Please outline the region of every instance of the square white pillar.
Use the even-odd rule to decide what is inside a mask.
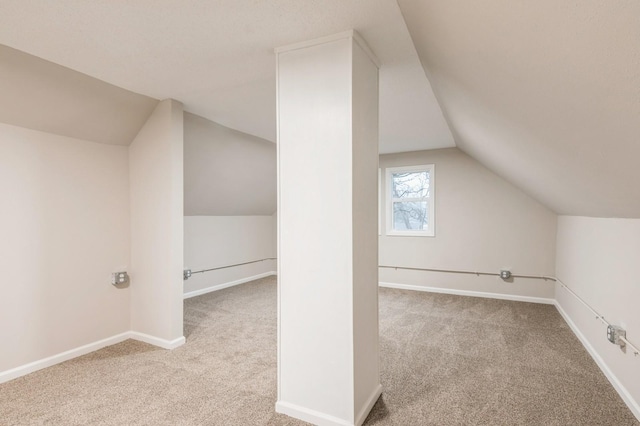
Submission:
[[[374,56],[356,32],[350,31],[321,39],[277,49],[278,157],[278,392],[277,411],[312,423],[324,425],[358,425],[362,423],[380,394],[378,347],[378,243],[377,225],[378,181],[378,66]]]
[[[129,147],[130,212],[131,228],[131,263],[129,272],[131,276],[131,327],[137,339],[169,349],[182,345],[185,341],[183,334],[183,234],[184,230],[183,197],[183,105],[175,100],[168,99],[160,102]]]

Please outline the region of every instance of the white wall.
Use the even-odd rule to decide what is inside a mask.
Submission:
[[[557,250],[557,277],[588,303],[610,323],[623,326],[627,331],[627,337],[636,345],[640,345],[640,317],[638,304],[640,300],[640,286],[638,264],[640,257],[640,219],[618,219],[559,216],[558,221]],[[640,419],[640,358],[633,355],[630,350],[625,353],[606,339],[606,327],[594,318],[593,314],[565,290],[558,287],[556,296],[559,306],[596,353],[596,358],[600,357],[617,380],[627,394],[627,402]]]
[[[193,114],[185,113],[184,132],[184,206],[185,216],[246,216],[271,215],[276,209],[276,146],[272,142],[228,128]]]
[[[131,222],[131,324],[132,330],[161,340],[161,345],[170,346],[183,340],[183,282],[182,278],[183,260],[183,112],[181,103],[171,100],[163,100],[156,108],[129,147]]]
[[[184,267],[193,270],[199,270],[263,259],[276,257],[275,224],[273,216],[184,216]],[[206,289],[276,271],[276,260],[262,262],[198,274],[194,274],[191,278],[184,282],[184,290],[185,294],[202,291]]]
[[[129,261],[129,176],[127,147],[99,144],[8,125],[0,123],[0,193],[2,197],[0,212],[0,267],[2,274],[0,297],[0,371],[7,370],[128,331],[130,325],[129,288],[116,288],[110,284],[110,273],[127,268]]]
[[[435,163],[435,237],[385,236],[384,190],[381,210],[382,232],[380,239],[380,264],[385,265],[492,272],[498,272],[502,268],[509,268],[513,273],[554,276],[555,268],[556,215],[551,211],[456,148],[379,156],[384,180],[384,168]],[[555,289],[551,281],[516,279],[510,284],[497,277],[380,269],[380,282],[387,282],[530,297],[553,298]]]

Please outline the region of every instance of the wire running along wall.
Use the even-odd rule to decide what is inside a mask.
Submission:
[[[547,280],[557,282],[560,286],[566,290],[586,307],[591,312],[596,316],[594,317],[608,327],[613,326],[607,320],[594,309],[568,286],[556,277],[540,275],[511,274],[510,277],[516,278],[535,279]],[[422,271],[447,273],[468,274],[480,276],[494,276],[501,277],[500,273],[473,271],[446,269],[423,268],[396,266],[380,265],[379,268],[392,269],[396,270],[400,269],[403,270]],[[635,357],[640,357],[640,350],[625,337],[627,336],[619,336],[619,340],[624,341],[624,346],[628,346],[632,350]]]
[[[516,278],[533,279],[540,279],[546,281],[552,281],[557,283],[585,306],[595,317],[595,318],[608,327],[613,326],[609,322],[568,286],[556,277],[540,275],[514,274],[510,274],[510,277]],[[401,270],[421,271],[447,273],[466,274],[480,276],[495,276],[500,277],[501,273],[462,270],[412,267],[399,266],[379,265],[379,268]],[[277,260],[277,258],[270,257],[261,259],[234,264],[221,266],[195,271],[188,269],[184,270],[184,280],[186,280],[194,274],[220,270],[240,266],[262,262],[270,260]],[[624,346],[628,346],[636,357],[640,356],[640,350],[627,339],[626,336],[619,336],[619,340],[624,341]]]
[[[206,269],[195,271],[190,270],[192,269],[185,269],[183,272],[183,280],[186,281],[194,274],[220,270],[245,265],[262,262],[269,260],[277,260],[277,258],[265,258],[263,259],[250,261],[234,264],[222,266]]]

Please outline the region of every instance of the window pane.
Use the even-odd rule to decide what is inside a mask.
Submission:
[[[393,202],[393,229],[398,231],[403,230],[417,230],[422,231],[428,229],[428,210],[426,201],[419,202]]]
[[[423,198],[429,196],[429,171],[421,171],[419,172],[406,172],[392,173],[392,189],[394,198]]]

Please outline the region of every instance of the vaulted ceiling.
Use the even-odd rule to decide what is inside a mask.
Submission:
[[[127,2],[60,0],[0,0],[0,43],[72,69],[128,90],[156,99],[174,98],[185,104],[185,110],[231,128],[275,142],[276,129],[274,48],[351,29],[357,29],[372,47],[382,64],[380,72],[380,152],[394,152],[455,146],[454,141],[423,70],[397,4],[392,0],[205,0],[186,2],[171,0],[140,0]]]
[[[157,100],[129,91],[73,70],[6,46],[0,45],[0,122],[70,137],[115,145],[128,145],[135,137],[157,104]]]
[[[432,0],[398,0],[399,4],[425,70],[431,82],[459,148],[529,193],[560,214],[609,217],[640,217],[640,26],[640,2],[634,0],[618,1],[499,0],[469,1]]]
[[[184,102],[186,111],[222,125],[270,141],[275,141],[275,69],[273,48],[354,28],[365,38],[380,60],[380,152],[396,152],[457,146],[560,214],[613,217],[640,217],[640,168],[635,164],[640,155],[640,1],[624,0],[614,2],[538,0],[514,1],[386,0],[203,0],[186,3],[169,0],[141,0],[130,2],[57,0],[0,0],[0,43],[52,62],[35,68],[54,70],[32,74],[33,79],[53,75],[67,83],[77,80],[75,89],[61,90],[64,102],[59,106],[25,78],[30,59],[11,49],[0,50],[0,69],[4,82],[0,120],[21,120],[21,110],[44,126],[73,125],[79,98],[96,103],[96,110],[113,114],[113,105],[136,94],[134,113],[123,115],[139,120],[157,99],[172,98]],[[31,110],[16,94],[16,90],[44,103]],[[104,138],[127,144],[130,130]],[[80,138],[91,132],[101,134],[95,128],[79,126]],[[228,132],[206,125],[210,134]],[[63,69],[77,74],[64,76]],[[245,135],[248,145],[256,141]],[[101,81],[89,82],[87,75]]]

